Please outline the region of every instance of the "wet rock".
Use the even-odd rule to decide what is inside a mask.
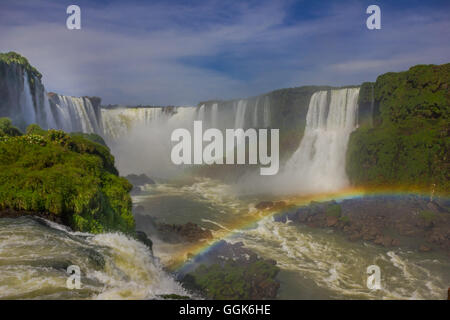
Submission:
[[[232,244],[222,240],[201,255],[194,257],[192,263],[193,267],[187,272],[179,276],[179,279],[188,290],[196,292],[209,299],[248,299],[253,300],[272,299],[276,298],[280,284],[276,279],[279,269],[276,265],[276,261],[269,259],[263,259],[251,250],[244,247],[242,242]]]
[[[425,245],[421,245],[419,248],[419,251],[422,252],[430,252],[432,249],[429,247]]]
[[[332,216],[328,216],[326,219],[326,221],[327,227],[331,227],[336,225],[337,224],[339,220],[338,221],[338,217]]]
[[[255,208],[259,210],[265,210],[273,207],[274,203],[271,201],[262,201],[255,205]]]
[[[211,231],[203,228],[193,223],[189,222],[182,225],[159,223],[157,223],[157,235],[161,240],[172,243],[183,242],[197,242],[203,240],[209,240],[213,238]]]
[[[303,224],[313,228],[330,228],[338,230],[345,234],[350,241],[356,241],[360,240],[369,241],[382,246],[389,247],[404,245],[408,246],[408,241],[400,242],[397,237],[414,237],[437,245],[442,249],[450,253],[450,203],[441,199],[431,202],[427,199],[415,196],[407,197],[370,197],[344,200],[338,204],[334,201],[320,203],[312,202],[308,205],[297,209],[294,214],[280,213],[275,216],[275,221],[286,223],[288,219],[298,224]],[[336,205],[340,205],[339,213],[336,209]],[[407,248],[415,248],[411,246]]]
[[[152,247],[153,243],[148,237],[146,233],[142,231],[136,231],[136,239],[143,243],[144,244],[152,251]]]
[[[125,177],[133,186],[137,187],[139,186],[143,186],[147,184],[155,184],[155,181],[144,174],[137,175],[135,174],[130,174]]]

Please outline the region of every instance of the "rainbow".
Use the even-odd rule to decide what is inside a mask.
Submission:
[[[347,199],[353,199],[365,197],[400,197],[411,196],[429,198],[432,196],[450,199],[448,194],[436,193],[430,191],[426,192],[422,189],[414,189],[410,187],[406,189],[392,188],[349,188],[341,190],[337,192],[296,196],[280,199],[285,204],[281,207],[277,206],[276,208],[272,209],[250,211],[247,215],[241,216],[234,222],[227,225],[226,230],[215,236],[213,240],[192,245],[185,247],[178,253],[176,258],[168,267],[175,272],[181,272],[192,264],[196,257],[200,256],[215,248],[221,240],[225,240],[238,232],[252,227],[261,220],[276,214],[308,205],[312,202],[324,202],[334,200],[338,202]]]

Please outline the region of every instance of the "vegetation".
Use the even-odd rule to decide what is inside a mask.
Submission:
[[[425,221],[427,222],[431,222],[435,221],[437,217],[436,213],[430,210],[423,210],[419,212],[419,217]]]
[[[347,171],[352,182],[358,185],[416,187],[423,189],[444,192],[450,191],[450,174],[448,157],[450,144],[450,93],[449,89],[450,79],[450,64],[438,65],[419,65],[411,68],[405,72],[384,74],[379,77],[374,85],[374,125],[364,124],[351,135],[347,155]]]
[[[8,65],[15,63],[14,64],[22,65],[29,74],[32,75],[36,76],[39,80],[42,78],[42,74],[35,68],[31,66],[27,59],[19,54],[11,51],[12,52],[4,53],[0,53],[0,63],[2,62]]]
[[[334,204],[329,206],[326,208],[326,215],[331,217],[335,217],[339,218],[341,215],[342,210],[340,205],[338,204]]]
[[[97,233],[109,230],[116,230],[128,233],[134,233],[134,221],[131,211],[131,200],[129,193],[132,187],[126,179],[119,177],[114,164],[114,159],[107,147],[91,140],[99,140],[90,135],[91,141],[83,135],[77,134],[71,135],[59,130],[44,130],[35,125],[30,125],[25,135],[3,134],[0,139],[0,210],[8,209],[30,213],[45,213],[57,216],[75,230]],[[2,119],[0,122],[3,133],[4,127],[9,128],[8,121]]]
[[[12,123],[10,119],[8,118],[0,118],[0,137],[5,136],[18,136],[22,135],[21,131],[19,129],[12,125]]]
[[[43,75],[34,67],[30,64],[26,58],[15,52],[9,52],[7,53],[0,53],[0,91],[7,89],[7,79],[14,76],[16,73],[11,71],[11,65],[19,66],[23,70],[27,73],[28,77],[28,81],[33,99],[36,99],[36,89]],[[0,112],[2,108],[2,105],[8,101],[8,95],[2,96],[2,100],[0,102]]]
[[[207,298],[224,300],[229,299],[256,299],[263,295],[261,288],[267,288],[271,286],[279,287],[275,279],[280,269],[275,265],[263,260],[257,260],[247,265],[233,261],[227,261],[224,265],[214,264],[209,266],[203,265],[199,266],[194,272],[187,275],[183,281],[188,288],[192,290],[199,290],[205,294]]]

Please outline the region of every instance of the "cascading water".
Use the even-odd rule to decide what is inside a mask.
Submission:
[[[264,108],[263,117],[263,126],[267,128],[268,127],[270,126],[270,116],[271,118],[270,111],[271,113],[269,97],[266,96],[264,99]]]
[[[109,109],[101,108],[101,118],[104,137],[115,139],[126,135],[135,127],[144,125],[145,126],[150,126],[160,121],[166,121],[168,117],[162,108],[123,108]]]
[[[345,159],[348,140],[351,132],[357,128],[357,117],[359,88],[347,88],[345,89],[331,90],[331,96],[328,101],[328,91],[320,91],[313,94],[311,98],[307,115],[305,133],[299,147],[288,161],[282,174],[283,178],[288,181],[291,191],[305,191],[312,192],[337,190],[348,185],[348,180],[345,170]]]
[[[51,222],[45,222],[39,219],[21,217],[17,219],[0,219],[0,295],[0,299],[72,299],[76,298],[107,299],[158,299],[159,295],[172,293],[183,295],[188,294],[172,277],[165,272],[145,245],[122,234],[116,233],[107,233],[96,235],[71,231],[65,227]],[[79,267],[82,274],[81,283],[81,288],[77,290],[71,290],[67,288],[66,282],[68,278],[67,269],[71,264]]]
[[[259,97],[257,97],[254,108],[253,119],[253,125],[256,129],[258,126],[258,122],[259,124],[258,117],[258,109]]]
[[[33,100],[29,83],[28,73],[25,70],[23,73],[23,88],[24,88],[20,97],[20,112],[19,116],[22,118],[16,122],[22,127],[26,126],[27,124],[36,123],[36,112],[34,106]]]
[[[58,94],[54,100],[57,107],[57,113],[56,118],[58,118],[62,129],[66,131],[79,131],[87,133],[100,133],[101,131],[94,109],[89,99],[80,97],[74,97],[59,95]]]
[[[211,111],[211,124],[213,128],[217,128],[219,119],[218,116],[218,103],[214,103],[212,106]]]
[[[245,128],[245,119],[248,102],[247,100],[239,100],[236,105],[235,110],[236,108],[235,117],[235,123],[234,128],[236,129],[241,128]]]

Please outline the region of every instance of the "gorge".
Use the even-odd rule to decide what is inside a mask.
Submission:
[[[376,82],[344,87],[309,86],[278,90],[245,99],[200,102],[197,106],[153,107],[102,106],[99,97],[73,97],[46,92],[39,72],[17,53],[0,55],[0,117],[8,117],[25,135],[13,137],[0,127],[1,145],[30,139],[34,142],[21,149],[44,159],[41,166],[28,159],[19,163],[29,170],[43,170],[43,176],[32,181],[38,185],[62,181],[73,164],[62,160],[69,147],[70,155],[82,158],[84,171],[76,171],[72,178],[82,176],[84,184],[62,196],[71,199],[73,193],[82,195],[73,206],[81,219],[70,229],[29,217],[0,218],[0,237],[6,249],[0,251],[0,286],[6,288],[2,297],[49,298],[140,298],[155,299],[171,294],[195,296],[174,279],[191,274],[192,288],[207,288],[213,297],[241,298],[260,297],[245,279],[257,285],[264,298],[359,298],[370,299],[441,298],[448,279],[450,230],[445,229],[449,214],[448,194],[449,172],[447,167],[450,64],[435,66],[416,66],[405,72],[381,75]],[[202,121],[204,130],[215,128],[224,133],[226,128],[279,130],[280,172],[272,177],[259,175],[259,165],[176,166],[172,163],[170,137],[174,130],[184,128],[193,132],[195,121]],[[186,229],[175,226],[190,223],[209,231],[214,238],[189,243],[169,242],[155,236],[155,226],[172,226],[168,230]],[[385,211],[398,205],[391,197],[401,197],[400,205],[408,209],[385,223],[411,240],[397,242],[392,239],[403,239],[397,233],[388,238],[384,226],[377,222],[379,203],[385,203]],[[72,292],[64,288],[65,266],[76,261],[85,270],[87,282],[84,291]],[[378,293],[366,289],[362,270],[375,262],[380,265],[388,281]],[[154,183],[139,185],[132,197],[133,220],[131,213],[130,185],[121,176],[146,173]],[[21,183],[10,161],[14,156],[5,156],[2,165],[10,187],[19,194]],[[53,212],[47,195],[30,197],[30,210]],[[153,252],[127,234],[135,225],[153,240]],[[26,258],[39,251],[39,259],[18,260],[11,251],[15,245]],[[231,275],[232,290],[223,293],[224,271]],[[12,265],[26,273],[27,286],[21,285]],[[357,217],[359,212],[373,210],[366,221]],[[54,246],[52,250],[41,240],[48,234]],[[418,225],[402,228],[397,225],[402,222],[413,221]],[[44,156],[43,147],[61,161]],[[257,270],[261,277],[250,278],[250,270]],[[228,258],[234,255],[241,263],[233,264]],[[347,242],[347,235],[362,242]],[[60,171],[46,174],[57,165]],[[104,210],[107,201],[114,211]],[[328,203],[323,208],[314,201]],[[41,269],[50,270],[37,277]],[[259,255],[247,261],[245,256]],[[218,252],[227,254],[220,259]]]

